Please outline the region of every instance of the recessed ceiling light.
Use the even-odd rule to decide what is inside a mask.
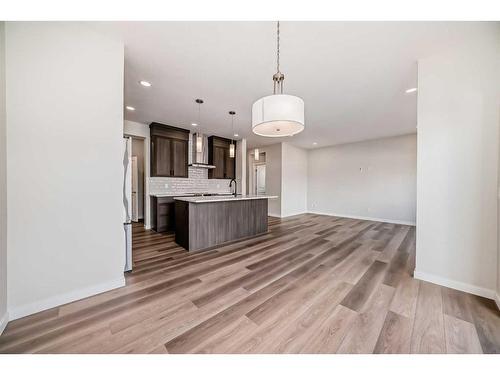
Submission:
[[[152,86],[150,82],[142,80],[139,82],[142,86],[146,87],[150,87]]]
[[[416,92],[417,90],[417,88],[411,88],[409,89],[408,89],[404,92],[409,93]]]
[[[199,124],[195,123],[190,124],[195,127],[198,126],[198,125]]]
[[[135,107],[130,106],[126,106],[126,109],[130,111],[135,111]]]
[[[234,137],[238,137],[239,135],[240,134],[236,133],[235,132]]]
[[[317,142],[314,142],[311,144],[316,145],[317,145]]]

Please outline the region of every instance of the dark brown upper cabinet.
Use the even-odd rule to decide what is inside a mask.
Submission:
[[[215,169],[209,169],[208,176],[211,179],[232,179],[236,177],[235,168],[235,158],[231,158],[229,155],[229,149],[231,142],[231,140],[225,138],[214,136],[208,137],[208,154],[209,164],[214,165]],[[236,141],[234,146],[236,147]],[[235,150],[235,156],[236,154],[236,149]]]
[[[150,124],[151,151],[151,177],[179,177],[188,178],[188,153],[189,131],[184,129],[174,127],[154,122]]]

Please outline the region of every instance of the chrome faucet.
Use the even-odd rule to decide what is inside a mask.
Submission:
[[[234,195],[236,198],[237,194],[237,183],[236,179],[232,178],[229,184],[229,188],[231,189],[233,181],[234,183]]]

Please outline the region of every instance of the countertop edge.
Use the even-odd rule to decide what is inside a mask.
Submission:
[[[150,193],[149,196],[152,197],[194,197],[199,196],[200,193]],[[207,192],[202,194],[219,194],[222,196],[231,195],[231,193],[222,193],[218,192],[216,193]]]
[[[191,203],[210,203],[230,201],[250,200],[267,199],[275,199],[279,196],[272,196],[264,195],[262,196],[240,196],[236,197],[232,196],[224,197],[223,196],[219,197],[175,197],[172,199]]]

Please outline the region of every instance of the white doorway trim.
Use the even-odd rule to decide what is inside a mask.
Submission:
[[[151,200],[149,195],[150,159],[150,144],[149,129],[148,125],[125,121],[124,136],[129,136],[135,139],[143,140],[144,144],[144,207],[143,213],[144,217],[144,225],[146,229],[151,229],[151,221],[150,214],[151,210],[150,205]]]
[[[131,168],[132,178],[131,195],[132,211],[132,215],[131,221],[138,222],[139,201],[138,188],[138,173],[137,156],[131,156]]]
[[[253,182],[252,193],[257,195],[261,194],[261,195],[266,193],[266,176],[265,178],[266,170],[266,164],[265,162],[262,162],[258,163],[254,163],[254,172],[253,170],[254,175]]]

